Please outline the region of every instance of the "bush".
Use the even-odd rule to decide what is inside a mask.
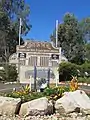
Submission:
[[[81,77],[78,77],[78,82],[81,83],[85,83],[85,78]]]
[[[32,100],[37,99],[41,97],[47,97],[47,98],[52,100],[56,100],[62,97],[64,92],[66,92],[70,91],[70,88],[68,87],[63,86],[65,87],[61,86],[63,87],[46,88],[44,91],[45,92],[32,92],[28,91],[29,87],[28,86],[26,87],[25,88],[18,91],[14,91],[5,95],[5,96],[10,97],[17,98],[21,98],[22,103],[27,102]]]
[[[43,93],[45,95],[43,96],[47,96],[49,99],[53,100],[56,100],[62,97],[64,92],[66,92],[70,91],[69,87],[65,87],[61,86],[63,87],[58,87],[50,88],[46,88]]]
[[[37,99],[41,97],[43,97],[43,93],[33,92],[27,92],[25,91],[27,90],[23,91],[19,90],[21,91],[12,92],[5,95],[8,97],[17,98],[21,98],[22,103],[27,102],[32,100]]]
[[[60,81],[70,81],[72,78],[72,76],[78,76],[78,71],[76,70],[81,69],[78,67],[80,66],[73,63],[67,62],[63,62],[59,64],[59,70],[58,68],[59,73],[59,77]]]
[[[3,81],[12,82],[17,80],[18,74],[16,68],[16,66],[12,65],[7,65],[7,64],[2,67],[5,69],[1,70],[0,71],[0,76],[2,80]]]
[[[81,65],[80,68],[81,73],[81,77],[85,77],[83,76],[89,77],[90,75],[90,63],[85,63]],[[86,72],[89,74],[85,75],[85,73]]]
[[[79,77],[78,80],[79,83],[86,83],[90,84],[90,77],[86,78],[88,77]]]

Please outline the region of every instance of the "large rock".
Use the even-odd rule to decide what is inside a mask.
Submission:
[[[90,99],[85,92],[81,90],[79,90],[69,93],[75,101],[79,106],[81,110],[82,111],[86,113],[86,114],[90,114]]]
[[[86,112],[86,114],[90,114],[90,99],[86,94],[84,91],[78,90],[77,91],[65,93],[64,96],[56,101],[55,106],[56,110],[60,110],[58,111],[62,113],[63,112],[69,113],[70,112],[78,111],[79,113],[79,107],[80,109],[80,110]]]
[[[0,96],[0,115],[3,115],[4,114],[8,116],[11,115],[18,114],[21,103],[21,99],[19,98],[13,98]]]
[[[51,114],[53,111],[53,105],[50,103],[49,102],[47,98],[45,97],[41,97],[43,98],[36,99],[22,104],[21,107],[19,115],[22,116],[26,116],[30,115],[32,116],[35,115],[33,116],[38,115],[42,115]]]
[[[55,103],[55,109],[60,113],[68,113],[73,112],[79,110],[79,105],[77,105],[77,104],[74,100],[70,95],[66,95],[66,93],[62,98],[58,99]]]

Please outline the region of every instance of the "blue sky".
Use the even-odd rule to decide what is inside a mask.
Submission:
[[[26,1],[30,6],[31,13],[30,14],[30,22],[32,26],[32,29],[31,30],[25,38],[25,39],[30,38],[28,39],[32,38],[40,41],[49,41],[50,39],[50,35],[53,31],[55,27],[55,23],[56,19],[58,19],[60,23],[61,22],[63,21],[63,17],[66,12],[74,13],[76,17],[80,20],[83,18],[88,17],[90,16],[90,0],[26,0]]]

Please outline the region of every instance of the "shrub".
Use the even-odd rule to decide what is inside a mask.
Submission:
[[[85,77],[83,76],[89,77],[90,75],[90,63],[85,63],[81,65],[80,68],[81,73],[81,77]],[[89,75],[85,75],[85,72],[89,73],[87,74]]]
[[[86,78],[88,77],[79,77],[78,80],[79,83],[86,83],[90,84],[90,77]]]
[[[56,100],[62,97],[64,92],[66,92],[70,91],[69,87],[65,87],[61,86],[61,87],[47,88],[45,89],[43,94],[46,96],[48,96],[49,99]]]
[[[5,81],[12,82],[17,80],[18,74],[16,68],[16,66],[12,65],[7,65],[7,64],[2,67],[5,69],[1,70],[0,71],[0,76],[3,81]]]
[[[34,92],[33,92],[26,94],[18,92],[12,92],[5,95],[8,97],[19,98],[21,98],[22,103],[27,102],[32,100],[37,99],[44,96],[43,95],[42,93]]]
[[[81,77],[78,77],[78,82],[80,83],[84,83],[85,82],[85,78]]]
[[[77,69],[80,69],[79,66],[73,63],[67,62],[63,62],[59,64],[59,70],[58,68],[59,73],[59,77],[60,81],[67,81],[71,80],[72,76],[78,76],[78,72]]]
[[[66,92],[70,91],[69,87],[62,87],[64,86],[61,87],[47,88],[43,91],[45,92],[28,92],[30,91],[26,92],[27,90],[28,89],[23,89],[22,91],[22,89],[18,91],[16,91],[6,94],[7,97],[20,98],[21,98],[22,103],[27,102],[32,100],[37,99],[41,97],[47,97],[47,98],[52,100],[56,100],[63,96],[63,93]]]

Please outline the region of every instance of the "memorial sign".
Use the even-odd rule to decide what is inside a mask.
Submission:
[[[26,58],[26,53],[19,53],[18,56],[20,58]]]
[[[51,57],[53,60],[59,60],[59,55],[57,54],[52,54]]]

